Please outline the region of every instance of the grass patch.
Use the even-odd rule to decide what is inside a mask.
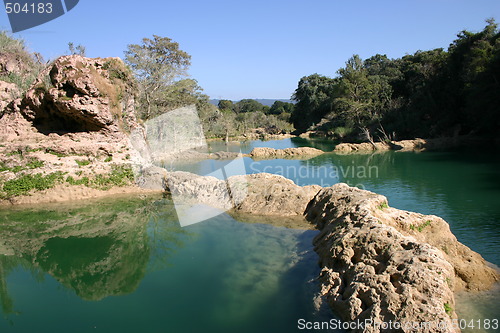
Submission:
[[[91,179],[87,177],[83,177],[79,179],[75,179],[73,176],[68,176],[65,181],[71,185],[85,185],[85,186],[103,190],[106,190],[114,186],[124,186],[130,184],[134,180],[134,176],[132,168],[128,165],[112,165],[111,171],[107,174],[100,174]]]
[[[69,155],[57,152],[50,148],[46,148],[48,149],[45,149],[45,153],[54,155],[58,157],[65,157],[69,156]]]
[[[410,224],[410,229],[414,231],[422,232],[424,228],[430,225],[432,221],[428,220],[426,222],[422,224],[417,226],[417,225]]]
[[[84,185],[88,187],[90,184],[90,179],[87,177],[82,177],[81,179],[75,180],[72,176],[68,176],[65,181],[71,185]]]
[[[26,165],[27,168],[30,169],[34,169],[39,168],[44,166],[44,161],[42,161],[36,158],[32,158]]]
[[[454,310],[449,303],[444,303],[444,308],[446,313],[450,316],[452,315],[450,314],[452,314]]]
[[[111,162],[113,158],[112,156],[109,156],[105,158],[104,162]]]
[[[39,168],[44,166],[44,161],[42,161],[36,158],[31,158],[26,164],[25,166],[19,165],[10,167],[5,164],[4,162],[0,162],[0,172],[5,171],[10,171],[14,173],[17,173],[26,170],[31,170]]]
[[[97,175],[92,181],[92,187],[100,189],[108,189],[114,186],[124,186],[128,184],[134,180],[134,176],[132,168],[128,165],[113,165],[112,169],[108,175]]]
[[[382,210],[387,208],[389,207],[387,202],[385,202],[381,203],[378,207],[378,209]]]
[[[90,160],[75,160],[75,161],[79,167],[86,166],[92,163],[91,162]]]
[[[31,190],[35,190],[39,191],[51,188],[55,186],[59,182],[63,180],[63,172],[56,172],[45,176],[39,173],[34,175],[24,175],[18,178],[10,180],[5,182],[3,186],[3,190],[7,198],[28,194]]]
[[[17,149],[19,150],[12,151],[6,154],[6,156],[18,156],[22,158],[24,156],[24,152],[20,149]]]

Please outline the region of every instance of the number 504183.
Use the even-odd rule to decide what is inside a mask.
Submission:
[[[52,3],[33,3],[29,4],[27,3],[21,4],[19,3],[14,2],[5,4],[6,14],[19,14],[23,13],[28,14],[51,14],[53,11],[53,7]]]

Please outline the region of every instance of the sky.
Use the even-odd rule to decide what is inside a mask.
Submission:
[[[461,30],[478,31],[484,29],[486,18],[495,18],[500,24],[500,0],[410,0],[387,1],[287,0],[230,0],[195,0],[128,1],[122,0],[81,0],[75,8],[57,19],[13,36],[23,38],[31,51],[39,52],[48,60],[68,53],[68,42],[85,45],[88,57],[123,57],[128,44],[140,43],[142,38],[156,35],[168,37],[179,43],[181,49],[193,56],[189,73],[211,98],[238,100],[245,98],[289,99],[301,77],[316,73],[333,77],[352,54],[358,54],[364,59],[379,53],[394,59],[417,51],[442,47],[446,49]],[[0,29],[11,30],[6,13],[2,10],[0,14]]]

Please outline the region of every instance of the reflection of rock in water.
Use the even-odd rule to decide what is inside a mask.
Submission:
[[[87,206],[62,208],[57,207],[57,211],[20,211],[0,216],[0,221],[7,220],[0,224],[0,241],[2,252],[14,255],[19,258],[25,258],[35,266],[50,274],[63,285],[74,290],[79,297],[86,300],[99,300],[109,296],[130,293],[136,289],[146,272],[152,251],[151,240],[148,234],[148,226],[155,216],[159,216],[159,210],[169,213],[169,205],[155,205],[148,201],[127,199],[110,202],[96,202]],[[155,227],[162,228],[158,222]],[[0,284],[4,280],[0,277]]]

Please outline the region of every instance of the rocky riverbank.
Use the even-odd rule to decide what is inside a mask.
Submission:
[[[389,207],[386,198],[380,195],[341,184],[328,188],[316,186],[299,187],[289,180],[277,175],[263,174],[230,177],[227,182],[211,177],[202,177],[183,172],[165,173],[165,184],[172,195],[192,205],[205,204],[236,213],[250,213],[259,215],[278,216],[288,215],[303,219],[303,224],[313,223],[321,232],[314,241],[316,252],[320,255],[321,274],[319,278],[322,286],[317,303],[326,302],[345,321],[370,320],[377,322],[397,321],[401,323],[424,322],[448,324],[448,329],[430,329],[429,332],[456,332],[452,327],[452,319],[456,318],[454,293],[465,290],[474,291],[487,290],[500,280],[500,274],[478,254],[459,242],[451,232],[447,223],[438,217],[403,211]],[[378,331],[374,330],[353,330],[357,332]]]
[[[466,136],[458,136],[456,137],[430,139],[420,139],[384,142],[377,142],[371,143],[367,142],[359,143],[340,143],[335,147],[334,152],[339,154],[358,153],[367,153],[389,151],[415,151],[440,150],[461,147],[477,147],[486,143],[491,145],[491,140],[476,137]],[[495,143],[498,146],[499,141]]]

